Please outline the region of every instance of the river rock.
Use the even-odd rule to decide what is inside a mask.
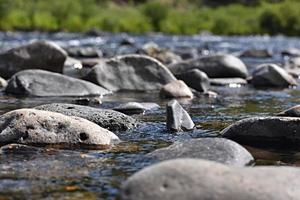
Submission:
[[[260,143],[265,142],[280,143],[294,144],[299,145],[300,143],[300,118],[290,117],[254,117],[250,118],[244,119],[237,122],[224,129],[221,133],[223,137],[231,139],[238,142],[249,143],[259,141]]]
[[[136,120],[129,116],[123,114],[119,112],[107,109],[100,109],[87,106],[76,105],[74,104],[57,103],[53,103],[51,104],[47,104],[35,107],[34,109],[56,112],[69,116],[74,116],[86,119],[97,124],[102,127],[111,131],[124,131],[136,127],[138,123]]]
[[[204,72],[211,78],[223,78],[234,77],[247,78],[248,74],[248,71],[244,63],[238,58],[232,55],[222,54],[216,54],[218,55],[213,55],[205,56],[195,59],[193,59],[177,63],[178,64],[169,65],[169,68],[172,73],[176,75],[181,74],[191,69],[199,69],[199,70]]]
[[[275,64],[264,64],[259,66],[258,66],[256,70],[253,73],[253,77],[251,81],[252,85],[255,87],[274,87],[283,88],[285,87],[297,85],[297,83],[295,79],[283,69],[277,65]]]
[[[241,53],[240,57],[245,57],[260,58],[268,58],[272,57],[272,53],[269,50],[265,49],[248,49]]]
[[[100,96],[112,93],[99,86],[92,83],[60,74],[46,71],[42,70],[25,70],[17,73],[9,80],[8,85],[5,90],[6,93],[17,95],[36,96],[42,97],[49,96],[89,96],[96,95]]]
[[[66,50],[69,56],[79,58],[98,58],[103,56],[103,54],[101,50],[93,47],[69,47],[71,48],[67,48]]]
[[[155,199],[172,200],[231,200],[235,199],[244,200],[291,200],[298,199],[300,194],[300,182],[296,177],[300,176],[300,169],[292,167],[234,167],[199,159],[176,159],[163,162],[147,167],[131,176],[123,185],[121,189],[121,200],[151,200]]]
[[[171,100],[173,101],[168,102],[166,110],[167,112],[167,129],[173,131],[177,132],[180,131],[184,131],[193,130],[195,126],[190,116],[189,115],[176,100]]]
[[[295,105],[297,106],[292,107],[277,114],[277,116],[288,117],[300,117],[300,105]]]
[[[41,69],[61,73],[63,72],[64,63],[68,54],[64,50],[54,43],[49,41],[35,41],[35,42],[22,46],[15,48],[1,54],[0,55],[0,74],[5,78],[10,78],[14,74],[22,70],[29,69]]]
[[[0,89],[3,88],[5,88],[7,85],[7,81],[1,77],[0,78]]]
[[[284,56],[299,57],[300,55],[300,49],[294,48],[290,48],[288,49],[284,50],[280,53]]]
[[[208,91],[210,85],[210,81],[207,75],[203,72],[197,69],[191,69],[193,70],[189,70],[186,72],[185,73],[176,75],[177,78],[184,81],[188,86],[198,91],[199,92],[204,92]]]
[[[75,144],[98,145],[110,145],[119,140],[115,134],[83,118],[67,116],[59,113],[30,109],[19,109],[3,114],[0,118],[0,143],[5,144],[9,143],[32,144]]]
[[[162,64],[158,61],[148,56],[138,55],[126,55],[124,56],[118,56],[107,61],[99,64],[92,68],[91,72],[83,79],[88,80],[105,88],[114,91],[123,90],[144,91],[157,90],[161,89],[164,85],[176,79],[172,73]]]
[[[181,142],[176,142],[168,147],[159,149],[147,155],[149,157],[159,161],[174,159],[179,158],[197,158],[219,162],[225,164],[236,166],[243,166],[251,164],[255,160],[252,156],[245,148],[238,144],[230,140],[222,138],[201,138],[199,139],[192,139]]]
[[[146,111],[159,109],[161,107],[158,104],[154,103],[145,103],[133,102],[129,102],[120,105],[112,109],[118,111],[118,112],[122,112],[122,113],[131,115],[132,114],[137,114],[144,113]]]
[[[218,86],[223,86],[240,85],[245,85],[247,84],[247,80],[240,78],[214,78],[209,80],[211,85]]]
[[[160,96],[167,98],[185,98],[183,97],[189,98],[193,98],[193,94],[189,88],[183,81],[179,80],[175,80],[165,85],[160,91]]]

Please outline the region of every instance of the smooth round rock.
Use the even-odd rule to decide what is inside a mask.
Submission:
[[[188,71],[182,74],[176,75],[177,78],[184,81],[188,86],[198,91],[199,92],[204,92],[208,91],[210,85],[210,81],[207,75],[203,72],[197,69],[191,69],[193,70],[188,70]]]
[[[3,88],[5,88],[7,85],[7,81],[1,77],[0,78],[0,89]]]
[[[136,91],[140,91],[144,92],[154,90],[159,90],[166,84],[177,79],[174,76],[169,70],[168,68],[158,61],[148,56],[140,55],[125,55],[123,56],[119,56],[98,64],[94,67],[92,69],[84,79],[90,81],[107,89],[112,91],[127,90]]]
[[[160,91],[160,95],[161,97],[170,98],[193,98],[193,94],[189,87],[182,81],[180,80],[175,80],[165,85]]]
[[[287,49],[282,51],[281,53],[283,56],[287,56],[298,57],[300,56],[300,49],[294,48],[289,48]]]
[[[238,58],[232,55],[224,54],[216,54],[218,55],[213,55],[205,56],[195,59],[193,59],[181,62],[171,65],[169,65],[169,68],[172,73],[176,75],[181,74],[191,69],[198,69],[206,73],[208,77],[213,78],[230,78],[234,77],[247,78],[248,74],[248,71],[244,63]]]
[[[35,109],[48,111],[61,113],[62,114],[70,116],[74,116],[83,118],[95,123],[102,127],[107,129],[111,131],[125,131],[129,129],[131,129],[137,126],[138,122],[136,120],[129,116],[125,115],[122,113],[116,111],[105,109],[100,109],[87,106],[76,105],[74,104],[57,103],[53,103],[51,104],[47,104],[35,107]]]
[[[176,159],[159,163],[143,169],[132,176],[124,183],[121,189],[121,200],[152,200],[156,199],[171,200],[248,200],[294,200],[299,198],[300,192],[300,181],[296,178],[300,176],[300,169],[291,167],[234,167],[199,159]]]
[[[9,80],[8,85],[4,91],[9,94],[29,96],[47,97],[48,96],[100,96],[112,93],[111,92],[99,86],[92,83],[60,74],[46,71],[42,70],[25,70],[17,73]]]
[[[235,166],[243,166],[251,164],[255,160],[252,156],[245,148],[238,144],[233,141],[222,138],[202,138],[198,139],[192,139],[181,142],[176,142],[168,147],[159,149],[153,152],[148,154],[149,157],[159,161],[181,158],[196,158],[214,161],[221,163],[230,165]]]
[[[167,129],[175,132],[193,130],[195,126],[195,125],[188,113],[184,110],[182,106],[175,100],[171,100],[173,101],[168,102],[166,107],[167,115],[167,119],[166,117],[167,123]]]
[[[235,123],[224,129],[221,133],[223,137],[231,139],[235,141],[242,142],[251,143],[256,144],[258,141],[259,143],[266,142],[270,142],[274,144],[285,143],[292,145],[300,145],[300,118],[290,117],[253,117],[251,118],[244,119]]]
[[[125,114],[137,114],[144,113],[146,111],[159,109],[161,107],[158,104],[154,103],[145,103],[133,102],[129,102],[120,105],[112,109],[120,112],[121,112]]]
[[[94,123],[82,118],[69,116],[58,113],[33,109],[19,109],[3,114],[0,118],[0,143],[5,144],[11,143],[30,144],[59,144],[74,145],[78,144],[91,145],[110,145],[120,140],[115,134],[101,127]]]
[[[272,57],[272,52],[268,51],[270,50],[264,49],[248,49],[241,53],[240,57],[244,57],[259,58],[268,58]]]
[[[256,70],[253,73],[251,82],[254,87],[272,87],[283,88],[291,86],[297,85],[297,83],[295,79],[282,68],[275,64],[265,64],[258,66]]]
[[[4,53],[0,54],[0,75],[6,78],[10,78],[14,74],[22,70],[31,69],[41,69],[54,72],[61,73],[63,72],[64,63],[67,57],[67,53],[64,50],[54,43],[49,41],[45,41],[41,40],[42,41],[36,41],[20,47],[14,48]]]

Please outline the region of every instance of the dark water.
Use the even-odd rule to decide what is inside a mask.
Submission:
[[[294,88],[282,90],[257,90],[245,85],[245,87],[216,87],[211,89],[219,94],[218,98],[212,99],[203,97],[190,100],[180,100],[181,104],[187,109],[196,124],[201,127],[196,130],[175,135],[165,130],[165,108],[166,101],[161,99],[154,93],[120,93],[105,97],[100,107],[110,108],[123,102],[133,101],[142,102],[157,102],[162,108],[156,111],[133,116],[144,123],[137,129],[122,133],[117,133],[124,142],[108,150],[60,150],[49,147],[15,151],[8,150],[0,152],[0,199],[114,199],[118,194],[121,183],[129,176],[152,162],[142,158],[145,154],[159,148],[167,146],[175,141],[201,137],[213,137],[218,136],[219,131],[237,120],[254,116],[265,116],[273,114],[300,103],[300,88]],[[231,37],[209,36],[176,36],[149,35],[145,36],[132,36],[135,40],[138,48],[147,42],[152,41],[163,47],[173,49],[192,47],[198,49],[199,51],[237,53],[245,49],[257,48],[262,49],[268,49],[273,52],[274,56],[266,59],[248,58],[243,59],[247,64],[250,70],[258,64],[268,62],[284,63],[285,59],[279,54],[282,50],[292,47],[300,48],[300,39],[281,37]],[[71,34],[61,33],[51,34],[29,33],[0,33],[0,52],[35,39],[51,39],[66,48],[72,46],[90,46],[101,49],[107,57],[115,55],[135,52],[136,47],[120,47],[119,42],[126,36],[121,34],[113,35],[106,34],[100,37],[93,37],[80,34]],[[246,146],[256,159],[256,165],[300,165],[300,150],[288,149],[276,149],[264,146],[254,147]],[[15,109],[35,106],[53,102],[72,102],[75,98],[21,98],[9,97],[2,94],[0,98],[0,114]]]

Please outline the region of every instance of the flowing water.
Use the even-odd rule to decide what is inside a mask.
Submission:
[[[106,108],[111,108],[123,102],[133,101],[140,102],[154,102],[160,105],[162,109],[132,116],[143,122],[138,128],[118,134],[123,142],[107,150],[84,150],[72,149],[64,150],[51,147],[22,149],[18,150],[7,149],[0,152],[0,199],[115,199],[118,194],[122,182],[129,176],[145,166],[150,165],[151,161],[143,159],[145,154],[159,148],[165,147],[176,141],[202,137],[218,137],[219,131],[238,120],[248,117],[272,115],[289,107],[299,104],[300,88],[293,88],[282,90],[260,90],[254,89],[249,86],[241,87],[215,87],[211,89],[219,94],[217,99],[201,97],[190,100],[179,100],[190,114],[194,122],[199,128],[193,131],[179,134],[172,134],[165,129],[165,105],[167,101],[160,99],[156,93],[117,93],[103,98],[103,103],[97,107]],[[174,50],[182,48],[194,48],[203,52],[223,52],[236,54],[241,51],[253,48],[270,50],[274,54],[272,58],[247,58],[243,59],[251,71],[257,64],[269,62],[283,63],[287,60],[279,54],[283,50],[292,47],[300,48],[300,39],[280,36],[276,37],[261,36],[235,37],[226,37],[205,35],[193,36],[171,36],[152,34],[142,36],[134,35],[130,36],[136,41],[136,47],[119,46],[120,41],[127,35],[121,34],[105,34],[100,37],[68,33],[37,33],[0,33],[0,52],[36,39],[48,39],[56,42],[64,48],[76,46],[93,47],[101,49],[107,57],[119,54],[133,53],[139,47],[148,42],[152,41],[164,47]],[[256,165],[291,165],[296,166],[300,165],[300,150],[283,148],[273,148],[261,145],[245,146],[252,153],[256,160]],[[57,102],[71,103],[75,98],[18,98],[6,96],[3,93],[0,97],[0,114],[19,108],[32,107],[46,103]]]

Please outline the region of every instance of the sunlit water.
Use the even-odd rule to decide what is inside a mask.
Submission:
[[[176,141],[202,137],[218,137],[219,131],[238,120],[248,117],[272,115],[287,108],[299,104],[300,92],[299,88],[280,90],[257,90],[245,85],[245,87],[212,87],[220,95],[215,100],[204,97],[188,100],[179,100],[190,114],[198,129],[178,134],[172,134],[165,129],[165,105],[167,101],[159,98],[158,93],[118,93],[104,98],[101,108],[111,108],[123,102],[133,101],[142,102],[154,102],[160,105],[161,109],[140,115],[133,116],[142,122],[138,128],[130,131],[117,133],[123,142],[109,150],[60,150],[49,147],[15,152],[5,151],[0,154],[0,199],[26,198],[31,199],[113,199],[117,196],[122,182],[129,176],[140,169],[152,163],[151,161],[143,159],[145,154],[159,148],[165,147]],[[150,41],[157,43],[162,47],[173,49],[191,47],[201,50],[207,50],[211,52],[223,52],[236,54],[242,50],[251,48],[268,49],[274,53],[274,57],[265,59],[251,58],[243,59],[251,71],[258,64],[267,62],[284,63],[284,58],[279,54],[282,50],[292,47],[300,47],[300,39],[281,37],[232,37],[210,36],[166,36],[160,35],[132,36],[136,42],[136,47],[129,47],[119,46],[119,42],[126,36],[121,34],[106,34],[100,37],[93,37],[82,34],[73,34],[59,33],[51,34],[29,33],[0,33],[0,52],[35,39],[49,39],[54,41],[65,48],[72,46],[90,46],[101,49],[107,57],[119,54],[134,53],[137,48]],[[300,150],[290,149],[276,149],[265,146],[254,147],[247,146],[248,150],[255,156],[257,165],[300,165]],[[32,107],[47,103],[57,102],[72,103],[75,98],[21,98],[9,97],[2,94],[0,98],[0,114],[19,108]]]

